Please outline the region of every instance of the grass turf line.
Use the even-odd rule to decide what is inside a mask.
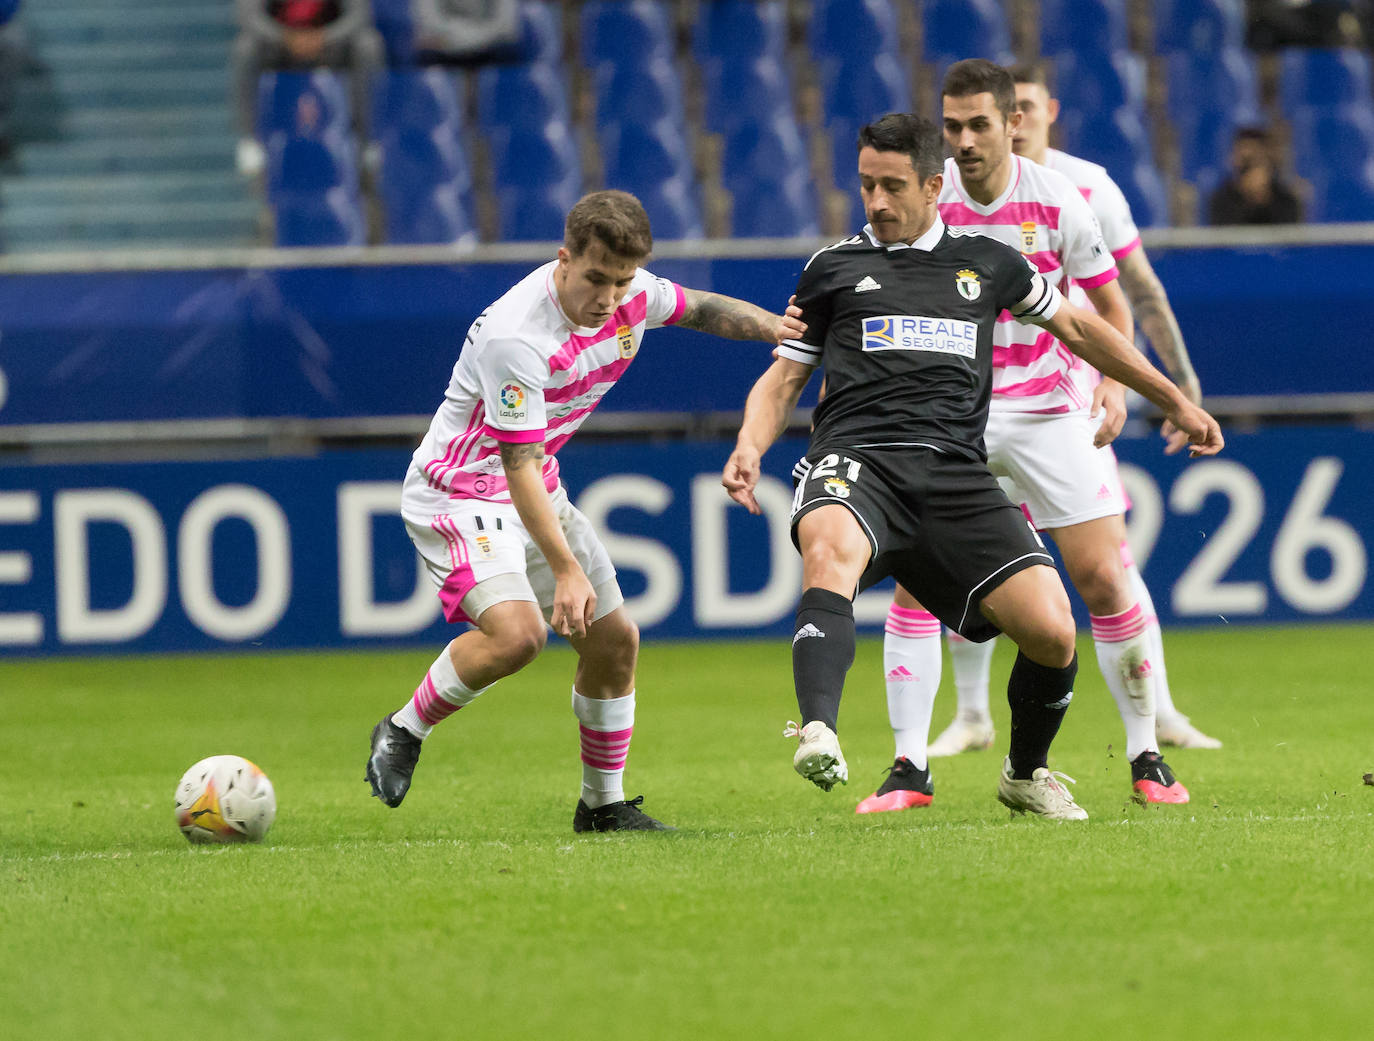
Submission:
[[[414,686],[434,651],[75,660],[0,664],[5,760],[0,782],[0,1031],[7,1038],[416,1038],[851,1038],[898,1032],[932,1038],[1100,1039],[1108,1030],[1195,1039],[1364,1036],[1374,1008],[1369,991],[1374,790],[1360,781],[1374,766],[1374,701],[1362,676],[1367,626],[1169,632],[1169,676],[1180,706],[1227,745],[1221,752],[1165,751],[1195,800],[1189,807],[1134,807],[1119,722],[1085,641],[1077,694],[1051,764],[1078,778],[1074,794],[1093,816],[1085,826],[1010,819],[993,795],[1006,732],[1005,702],[995,695],[996,749],[935,762],[936,801],[929,809],[861,818],[851,812],[891,764],[878,639],[862,640],[840,721],[852,783],[827,795],[793,775],[781,724],[794,713],[786,642],[646,645],[627,791],[647,794],[645,809],[683,829],[675,835],[574,837],[570,827],[579,774],[576,729],[568,704],[572,655],[557,648],[439,728],[423,753],[413,793],[396,812],[369,798],[361,776],[370,726]],[[194,759],[230,750],[258,761],[277,785],[280,816],[263,847],[190,849],[171,823],[172,786]],[[934,730],[954,712],[947,665]],[[1012,655],[1000,646],[992,675],[1000,689]]]

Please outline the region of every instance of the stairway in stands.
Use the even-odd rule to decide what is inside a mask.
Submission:
[[[0,169],[0,249],[7,252],[163,247],[211,247],[255,244],[260,204],[235,168],[229,61],[236,25],[232,0],[37,0],[24,5],[19,16],[29,35],[30,64],[18,86],[13,122],[14,154]]]

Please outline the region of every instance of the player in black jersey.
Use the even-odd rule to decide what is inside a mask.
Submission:
[[[803,557],[803,588],[793,641],[794,682],[802,721],[794,767],[824,790],[848,778],[835,730],[843,684],[856,647],[852,603],[856,592],[891,574],[948,626],[974,641],[1005,631],[1021,648],[1007,688],[1012,718],[1009,771],[999,781],[998,798],[1013,809],[1058,819],[1087,818],[1047,766],[1048,751],[1070,700],[1077,667],[1074,624],[1065,590],[1044,546],[987,470],[983,436],[991,392],[992,328],[1002,310],[1047,328],[1073,352],[1154,402],[1190,441],[1192,455],[1212,455],[1224,445],[1216,420],[1190,401],[1102,319],[1067,302],[1014,249],[987,237],[950,232],[937,215],[944,153],[941,131],[932,121],[893,113],[860,130],[859,175],[868,225],[863,232],[813,255],[799,280],[796,296],[807,331],[801,339],[783,341],[774,363],[751,389],[739,438],[722,476],[730,496],[754,513],[762,455],[778,436],[814,368],[824,364],[828,391],[816,412],[808,456],[798,465],[792,536]]]

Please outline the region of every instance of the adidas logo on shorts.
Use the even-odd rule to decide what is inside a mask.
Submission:
[[[792,642],[794,646],[799,641],[806,638],[824,638],[825,634],[812,623],[808,623],[797,631]]]

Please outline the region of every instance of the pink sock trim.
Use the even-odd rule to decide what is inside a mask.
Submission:
[[[894,603],[889,608],[885,628],[886,632],[901,637],[916,638],[938,636],[940,632],[940,622],[934,615],[923,609],[906,609]]]
[[[429,726],[436,725],[462,707],[446,700],[438,693],[430,676],[427,674],[413,695],[412,703],[421,720]]]
[[[1138,603],[1120,614],[1108,616],[1090,616],[1092,634],[1095,640],[1112,643],[1124,642],[1144,633],[1146,628],[1146,617]]]
[[[582,763],[594,768],[604,770],[620,770],[624,768],[634,727],[613,731],[598,731],[580,723],[579,727]]]

